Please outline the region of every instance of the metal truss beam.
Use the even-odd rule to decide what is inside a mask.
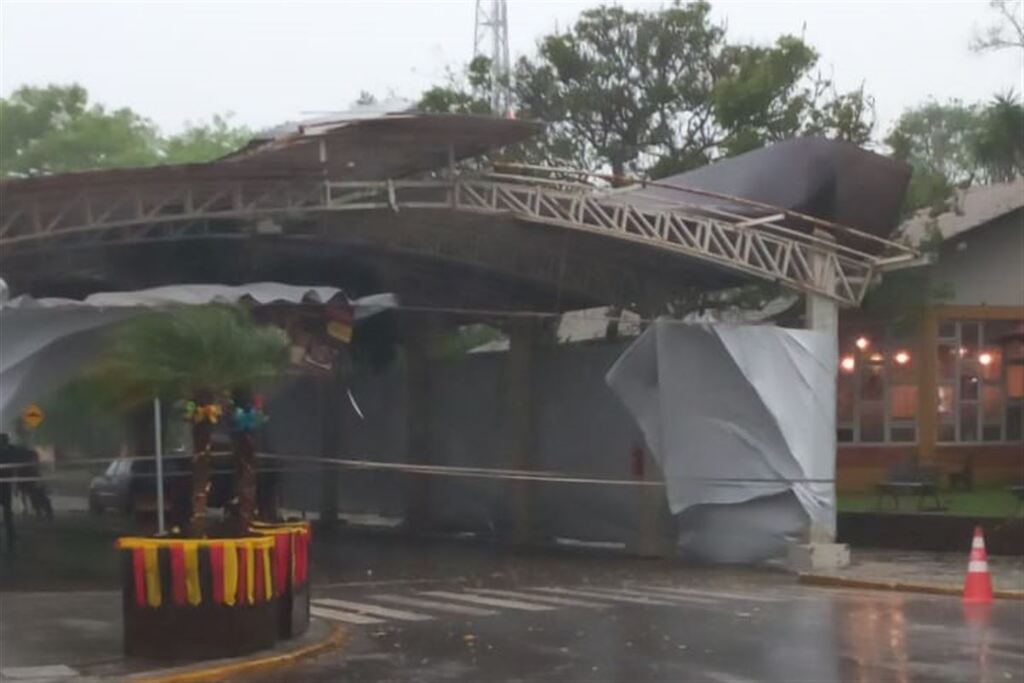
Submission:
[[[290,219],[327,212],[445,210],[512,217],[527,222],[580,231],[671,252],[754,278],[776,282],[793,289],[829,298],[845,306],[858,306],[880,266],[892,254],[872,255],[839,244],[826,237],[796,231],[778,224],[775,214],[755,219],[692,207],[661,209],[642,208],[599,194],[517,182],[503,182],[465,177],[452,180],[391,180],[378,182],[268,181],[210,183],[179,186],[142,186],[79,192],[72,195],[5,196],[0,212],[0,250],[49,239],[71,244],[158,240],[256,233],[255,222],[264,217]],[[214,226],[223,219],[233,219],[218,230]]]

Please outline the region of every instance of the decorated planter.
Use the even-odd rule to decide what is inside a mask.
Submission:
[[[304,522],[275,524],[257,523],[252,524],[251,532],[273,539],[274,546],[273,554],[274,570],[274,592],[276,601],[279,638],[286,639],[300,635],[308,629],[310,614],[309,570],[311,531],[309,524]]]
[[[159,539],[135,537],[120,538],[117,543],[122,561],[124,648],[125,655],[167,660],[217,658],[241,655],[272,646],[278,638],[278,593],[275,589],[275,542],[273,537],[263,535],[241,538],[211,539]]]

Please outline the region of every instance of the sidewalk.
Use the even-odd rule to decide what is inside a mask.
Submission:
[[[851,565],[842,569],[816,572],[801,575],[801,582],[838,586],[865,587],[869,584],[877,584],[881,588],[892,588],[901,590],[958,594],[962,591],[967,565],[967,553],[936,553],[857,549],[851,549]],[[1018,593],[1024,599],[1024,555],[1014,556],[990,556],[988,560],[993,580],[994,591],[1005,594]]]
[[[219,680],[246,670],[263,669],[284,665],[301,657],[311,656],[340,644],[343,634],[321,620],[313,619],[308,632],[300,637],[246,657],[175,665],[167,663],[125,658],[121,650],[121,599],[119,593],[111,591],[76,591],[72,592],[36,592],[0,593],[0,682],[16,682],[125,680],[130,681]]]

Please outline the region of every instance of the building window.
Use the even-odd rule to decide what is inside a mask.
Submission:
[[[837,441],[849,443],[912,443],[917,441],[917,393],[915,348],[911,339],[901,337],[891,330],[880,328],[843,330],[840,340],[840,359],[837,386]]]
[[[938,415],[938,438],[939,442],[978,443],[1018,442],[1022,440],[1022,418],[1024,414],[1024,321],[945,321],[939,327],[939,338],[937,347],[939,380],[937,409]]]

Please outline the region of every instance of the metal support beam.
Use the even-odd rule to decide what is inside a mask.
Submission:
[[[773,282],[848,306],[858,306],[880,265],[914,257],[913,251],[892,243],[890,253],[872,255],[835,242],[828,235],[802,233],[772,221],[782,213],[756,219],[683,204],[663,209],[633,206],[614,196],[580,189],[563,189],[541,185],[462,177],[442,180],[393,180],[366,182],[292,181],[261,181],[208,183],[191,186],[121,187],[116,192],[83,190],[70,201],[55,195],[5,196],[0,212],[0,249],[81,235],[102,239],[112,233],[124,232],[121,241],[144,241],[151,226],[218,219],[253,221],[263,218],[294,217],[302,213],[392,211],[403,209],[439,210],[512,217],[526,222],[591,233],[613,240],[643,244],[754,278]]]

